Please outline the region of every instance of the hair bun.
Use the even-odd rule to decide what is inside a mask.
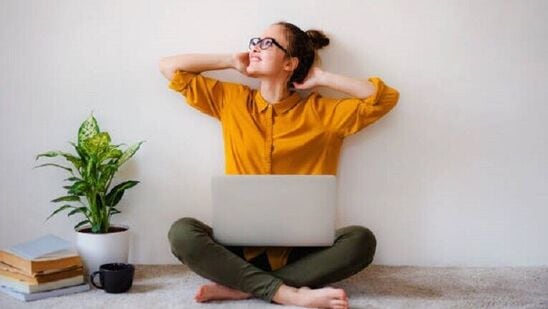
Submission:
[[[314,49],[320,49],[329,44],[329,38],[321,31],[312,29],[306,31],[307,36],[308,36],[312,43]]]

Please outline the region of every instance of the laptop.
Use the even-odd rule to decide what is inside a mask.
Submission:
[[[214,240],[224,245],[245,246],[332,246],[335,238],[336,192],[336,175],[314,175],[246,174],[244,175],[217,175],[212,177],[211,187],[212,199],[212,227]]]

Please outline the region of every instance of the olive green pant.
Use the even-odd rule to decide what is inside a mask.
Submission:
[[[336,238],[334,244],[329,247],[293,247],[288,258],[287,265],[273,271],[269,267],[268,261],[264,253],[250,261],[246,261],[243,257],[243,246],[225,246],[215,241],[212,237],[212,228],[204,223],[192,217],[185,217],[179,219],[172,224],[168,233],[172,253],[184,264],[197,274],[219,284],[251,294],[270,303],[278,288],[283,284],[294,287],[306,286],[312,288],[318,288],[330,283],[341,280],[359,272],[372,262],[376,247],[376,239],[374,235],[368,228],[358,225],[353,225],[340,228],[336,230]]]

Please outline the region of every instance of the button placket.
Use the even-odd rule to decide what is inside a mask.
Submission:
[[[267,118],[266,123],[266,132],[265,149],[264,153],[267,173],[271,174],[271,157],[272,137],[273,107],[270,105],[268,105],[266,113]]]
[[[272,160],[274,153],[275,148],[274,141],[275,131],[276,131],[275,127],[278,114],[275,109],[273,109],[272,122],[272,137],[270,147],[271,156],[271,160]]]

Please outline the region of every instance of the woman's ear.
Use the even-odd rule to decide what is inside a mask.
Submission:
[[[292,69],[293,71],[296,70],[299,64],[299,58],[297,57],[292,57]]]
[[[298,57],[291,57],[287,63],[286,61],[286,69],[289,71],[294,71],[298,67],[299,61]]]

